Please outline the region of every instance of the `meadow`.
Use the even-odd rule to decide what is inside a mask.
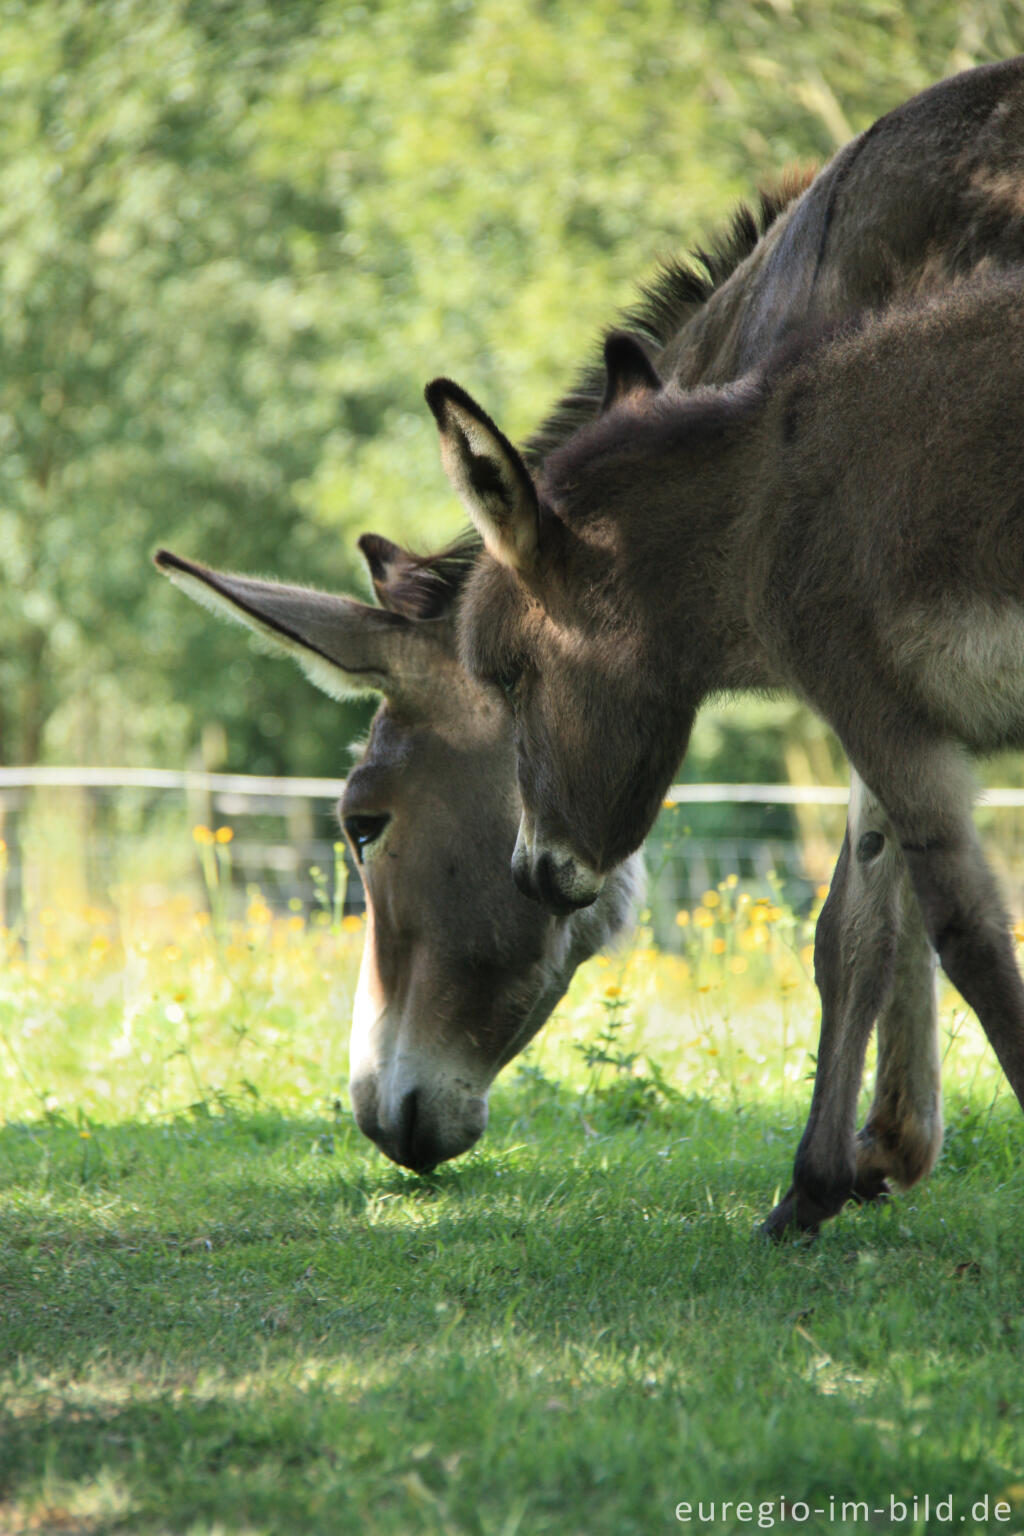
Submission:
[[[796,917],[772,885],[745,889],[729,878],[676,915],[677,951],[656,950],[643,927],[626,950],[588,963],[539,1040],[496,1083],[487,1136],[467,1157],[420,1178],[393,1167],[357,1133],[344,1096],[347,1030],[363,925],[325,896],[320,910],[273,913],[255,889],[233,914],[222,901],[231,855],[229,832],[197,831],[209,899],[38,907],[0,941],[0,1530],[7,1533],[442,1533],[446,1536],[628,1536],[679,1530],[1024,1530],[1024,1298],[1020,1115],[974,1022],[951,991],[942,997],[948,1132],[932,1180],[880,1208],[848,1209],[814,1241],[765,1246],[753,1231],[785,1184],[809,1099],[817,1014],[810,969],[814,910]]]

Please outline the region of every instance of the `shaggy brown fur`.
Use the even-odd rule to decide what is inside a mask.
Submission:
[[[453,458],[462,442],[514,496],[476,506],[489,548],[467,589],[462,608],[462,649],[470,671],[513,691],[520,781],[535,895],[592,900],[598,876],[639,847],[655,816],[702,702],[718,693],[747,689],[795,691],[833,727],[862,781],[886,809],[910,875],[923,928],[949,975],[978,1015],[1018,1098],[1024,1105],[1024,991],[996,889],[978,847],[971,820],[972,782],[963,755],[1024,745],[1024,268],[955,283],[805,348],[796,345],[735,386],[693,393],[643,384],[643,358],[629,360],[620,339],[608,348],[610,409],[548,458],[535,482],[488,417],[442,381],[431,387],[431,403]],[[812,1226],[848,1191],[854,1168],[823,1167],[807,1152],[823,1107],[816,1102],[784,1216]],[[899,1130],[875,1117],[874,1153]]]
[[[791,334],[823,329],[899,298],[940,288],[967,271],[1024,263],[1024,64],[1018,59],[965,73],[932,88],[885,117],[853,142],[774,220],[754,247],[672,334],[640,325],[644,349],[663,377],[686,387],[735,379],[781,346]],[[928,1173],[941,1147],[942,1122],[932,956],[905,862],[882,804],[854,777],[849,826],[818,932],[815,972],[822,998],[822,1032],[811,1114],[797,1158],[793,1185],[765,1225],[775,1235],[792,1222],[811,1230],[854,1192],[863,1199],[885,1192],[887,1177],[906,1185]],[[877,1015],[880,1061],[874,1105],[855,1144],[853,1126],[866,1042]],[[594,375],[563,421],[577,428],[592,419],[603,386]],[[536,443],[548,451],[561,445],[558,432],[534,438],[526,462],[537,468]],[[796,424],[799,403],[794,399],[786,429]]]

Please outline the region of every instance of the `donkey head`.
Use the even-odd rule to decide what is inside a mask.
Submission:
[[[394,1161],[421,1171],[460,1154],[477,1140],[487,1124],[489,1087],[500,1068],[523,1048],[547,1018],[579,965],[628,920],[637,872],[630,868],[584,920],[555,920],[518,894],[507,873],[519,818],[511,729],[499,695],[469,678],[457,659],[451,608],[465,561],[451,555],[420,561],[382,538],[368,534],[360,540],[381,608],[343,597],[222,573],[160,550],[156,564],[193,598],[258,632],[277,650],[293,655],[315,684],[331,694],[376,693],[383,696],[366,747],[346,783],[338,813],[366,888],[367,926],[351,1029],[349,1093],[359,1127]]]
[[[443,378],[427,386],[427,400],[439,425],[443,467],[483,538],[486,552],[471,577],[460,611],[461,649],[468,672],[483,683],[498,686],[510,702],[523,811],[511,866],[518,888],[556,913],[577,910],[599,898],[609,872],[638,848],[649,830],[686,743],[676,731],[665,731],[664,693],[671,684],[670,666],[657,664],[658,624],[632,597],[633,574],[623,566],[620,531],[601,515],[601,503],[635,495],[636,465],[622,466],[607,449],[654,411],[661,384],[638,341],[616,334],[606,344],[607,386],[602,416],[549,458],[536,482],[516,449],[463,390]],[[573,451],[570,493],[566,498],[558,465]],[[582,458],[587,484],[574,473]]]

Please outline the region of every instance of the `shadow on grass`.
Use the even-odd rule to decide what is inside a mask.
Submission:
[[[763,1246],[751,1232],[789,1172],[796,1118],[758,1105],[736,1112],[697,1099],[668,1106],[645,1125],[610,1127],[530,1087],[500,1102],[492,1137],[469,1157],[421,1180],[383,1162],[345,1120],[301,1119],[264,1111],[193,1115],[166,1125],[77,1126],[54,1121],[0,1130],[0,1357],[5,1401],[0,1452],[0,1513],[46,1507],[92,1531],[239,1530],[499,1530],[521,1504],[530,1531],[566,1532],[566,1510],[590,1510],[585,1529],[621,1533],[670,1528],[673,1504],[684,1497],[885,1493],[911,1487],[993,1493],[1012,1470],[1024,1325],[1018,1111],[952,1106],[950,1152],[928,1186],[878,1210],[845,1213],[814,1245]]]

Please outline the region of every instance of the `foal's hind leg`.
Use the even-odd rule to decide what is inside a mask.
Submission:
[[[792,1187],[764,1223],[763,1232],[778,1237],[789,1225],[812,1231],[854,1195],[869,1200],[887,1192],[886,1177],[908,1184],[929,1170],[941,1142],[932,955],[907,878],[906,869],[882,806],[854,776],[847,833],[815,939],[815,970],[822,1003],[821,1039],[810,1116],[797,1153]],[[855,1116],[867,1040],[877,1015],[879,1023],[879,1066],[875,1099],[864,1130],[854,1139]]]

